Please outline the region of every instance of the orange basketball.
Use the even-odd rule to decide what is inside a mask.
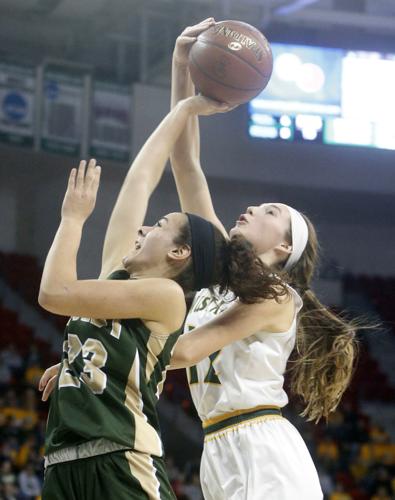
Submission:
[[[260,31],[248,24],[243,22],[230,20],[218,22],[212,27],[200,34],[190,50],[189,59],[189,67],[192,79],[198,91],[211,98],[234,105],[246,102],[256,96],[267,86],[272,72],[273,64],[272,52],[268,41]]]

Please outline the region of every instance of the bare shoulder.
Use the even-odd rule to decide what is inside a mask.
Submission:
[[[280,295],[277,299],[273,299],[267,302],[266,307],[265,321],[262,330],[275,333],[280,333],[288,331],[293,322],[295,314],[295,299],[293,294],[289,290],[284,295]],[[270,312],[270,314],[266,313]]]
[[[171,297],[172,299],[179,298],[184,299],[184,293],[182,287],[175,281],[171,279],[165,278],[144,278],[136,280],[129,280],[132,282],[139,282],[152,289],[156,288],[162,292],[163,291],[167,292]]]
[[[295,308],[295,303],[293,293],[286,293],[282,295],[279,295],[277,299],[268,299],[251,305],[241,304],[240,305],[244,310],[244,314],[251,314],[258,318],[259,318],[259,329],[263,331],[278,333],[284,332],[288,330],[292,324],[294,318]]]
[[[129,282],[131,287],[138,287],[147,291],[147,293],[152,295],[159,303],[170,303],[176,306],[185,305],[185,296],[183,290],[179,284],[172,279],[162,278],[141,278],[143,279],[129,280]]]
[[[152,294],[151,301],[154,297],[155,305],[161,312],[160,317],[160,321],[146,321],[147,325],[153,332],[163,335],[174,332],[181,328],[185,318],[187,308],[186,305],[184,292],[180,285],[173,280],[164,278],[148,278],[137,280]]]
[[[169,296],[170,300],[177,306],[181,306],[184,311],[186,310],[185,299],[185,295],[183,290],[181,286],[175,281],[171,279],[161,278],[161,285],[166,292]]]

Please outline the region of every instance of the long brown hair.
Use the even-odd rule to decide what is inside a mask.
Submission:
[[[291,378],[291,391],[302,398],[305,405],[302,415],[308,419],[316,422],[323,417],[328,418],[329,414],[335,410],[339,403],[343,394],[349,385],[354,369],[357,356],[357,350],[356,331],[358,322],[350,321],[331,311],[321,303],[310,287],[319,256],[319,246],[315,229],[307,217],[303,215],[309,230],[309,237],[307,245],[298,263],[287,273],[289,284],[297,290],[303,299],[303,308],[299,317],[295,347],[289,363],[289,371]]]

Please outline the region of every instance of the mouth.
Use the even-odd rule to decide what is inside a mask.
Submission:
[[[135,250],[137,250],[141,249],[141,245],[136,239],[135,244]]]

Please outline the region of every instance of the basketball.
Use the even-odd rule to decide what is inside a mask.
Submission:
[[[218,22],[213,26],[199,35],[192,47],[189,54],[189,67],[192,79],[198,91],[210,98],[233,105],[237,105],[249,101],[260,93],[267,85],[271,76],[273,65],[272,52],[268,41],[262,33],[251,25],[243,22],[230,20]]]

